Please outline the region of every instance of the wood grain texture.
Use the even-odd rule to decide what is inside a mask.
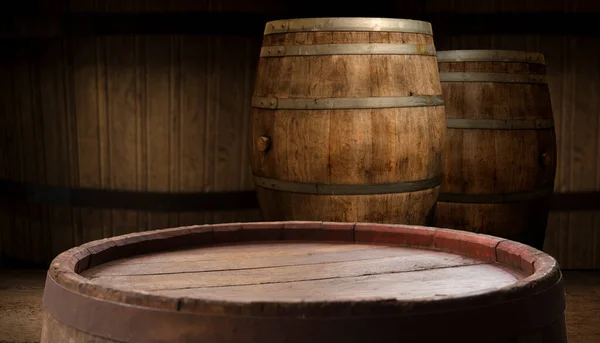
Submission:
[[[445,132],[443,122],[444,106],[425,107],[309,110],[279,110],[252,108],[249,143],[253,175],[272,179],[317,184],[363,185],[424,180],[440,177],[440,146]],[[276,57],[260,58],[253,95],[257,97],[298,98],[328,98],[437,96],[441,94],[437,67],[434,56],[414,55],[341,55]],[[264,217],[269,220],[297,220],[358,221],[421,224],[427,223],[437,195],[438,187],[403,193],[355,195],[317,195],[276,190],[259,186],[257,192]],[[301,32],[265,35],[262,46],[288,45],[357,44],[385,43],[398,44],[433,44],[432,37],[424,34],[376,32]],[[262,137],[268,137],[272,143],[270,149],[264,152],[255,143]]]
[[[225,299],[245,302],[252,301],[316,301],[347,300],[358,301],[384,297],[408,300],[424,298],[456,296],[467,293],[480,291],[484,289],[497,289],[514,283],[516,279],[512,274],[484,263],[483,265],[461,266],[425,270],[407,273],[399,273],[377,274],[366,276],[358,276],[309,281],[301,280],[281,282],[263,283],[252,285],[233,285],[213,287],[191,287],[183,289],[155,290],[154,294],[182,297],[201,297],[206,299],[219,300]]]
[[[441,339],[496,343],[565,343],[564,293],[560,271],[555,260],[542,252],[518,243],[490,236],[425,227],[366,223],[270,222],[246,224],[236,223],[185,227],[136,233],[91,242],[63,253],[54,260],[47,277],[44,297],[45,319],[41,342],[48,342],[56,335],[68,335],[76,343],[89,337],[106,337],[118,341],[171,341],[206,340],[228,342],[332,341],[361,342],[374,337],[379,341],[437,342]],[[336,241],[324,241],[321,232],[336,231],[352,233]],[[296,241],[294,232],[304,232],[303,241]],[[128,317],[127,326],[116,324]]]
[[[247,285],[245,293],[254,293],[253,287],[265,284],[295,283],[300,282],[304,285],[313,285],[314,290],[333,291],[337,285],[320,285],[319,280],[344,279],[349,282],[365,275],[374,276],[374,282],[381,278],[380,287],[386,284],[389,274],[408,272],[407,280],[414,276],[415,280],[434,280],[436,276],[428,277],[420,274],[443,268],[457,268],[453,274],[457,279],[464,278],[459,267],[481,264],[481,261],[445,253],[431,253],[410,249],[384,249],[380,252],[369,249],[353,250],[348,254],[320,254],[313,252],[311,244],[301,244],[305,251],[303,255],[293,255],[287,258],[276,255],[257,258],[250,256],[240,261],[239,257],[220,254],[218,260],[211,256],[211,248],[204,248],[207,260],[195,263],[187,262],[180,263],[176,266],[158,264],[142,267],[133,260],[133,265],[124,264],[93,268],[81,274],[99,284],[148,291],[179,289],[195,289]],[[465,273],[472,273],[484,279],[494,280],[493,269],[488,276],[486,267],[466,268]],[[234,252],[245,249],[243,245],[217,249],[225,249]],[[310,297],[305,291],[311,288],[307,286],[299,296]],[[375,298],[379,296],[374,285],[371,295]],[[397,284],[398,280],[390,280],[389,284]],[[491,287],[482,281],[481,287]],[[499,284],[503,282],[499,272]],[[367,285],[370,280],[363,280]],[[402,293],[402,288],[395,290]],[[515,281],[514,277],[509,279]]]
[[[46,342],[75,342],[98,343],[119,343],[116,341],[104,338],[98,337],[62,324],[52,316],[44,312],[43,316],[42,333],[41,335]]]
[[[177,252],[177,262],[163,261],[174,257],[174,253],[153,254],[151,263],[145,256],[100,265],[85,271],[81,274],[98,284],[153,292],[159,294],[174,296],[199,297],[217,300],[256,301],[320,300],[337,299],[371,299],[381,297],[411,298],[458,295],[484,289],[505,287],[521,279],[525,276],[478,260],[442,252],[433,252],[421,249],[382,247],[355,244],[349,245],[307,243],[265,244],[262,257],[246,251],[255,250],[263,245],[239,245],[202,248]],[[292,251],[293,255],[280,255],[280,251],[285,252]],[[336,248],[335,252],[322,251],[326,248]]]
[[[554,127],[546,129],[521,129],[517,130],[448,128],[447,139],[444,150],[444,181],[441,187],[441,193],[456,196],[517,193],[553,189],[556,169],[556,145]],[[442,79],[447,118],[477,120],[487,119],[504,120],[530,120],[553,119],[549,90],[546,84],[501,83],[497,82],[449,82]],[[547,195],[536,199],[496,204],[486,200],[481,203],[463,203],[443,198],[436,204],[435,226],[472,231],[518,240],[542,250],[549,208],[549,199]],[[545,75],[545,66],[531,63],[486,61],[452,62],[440,58],[439,65],[440,73],[493,73],[527,75]]]
[[[253,184],[245,141],[248,130],[248,115],[255,60],[260,42],[247,38],[168,36],[100,36],[28,41],[4,41],[0,43],[7,53],[1,59],[2,114],[0,134],[1,179],[45,185],[116,190],[171,192],[220,192],[252,190]],[[2,258],[47,265],[55,255],[74,246],[100,238],[148,229],[190,224],[230,221],[252,221],[261,219],[259,210],[177,212],[153,212],[130,210],[84,208],[35,204],[22,205],[3,202],[2,250]]]
[[[555,128],[557,144],[557,168],[554,188],[554,192],[597,191],[600,187],[598,178],[600,168],[597,164],[599,147],[597,131],[598,106],[600,102],[595,94],[596,86],[600,79],[597,66],[600,53],[597,37],[517,35],[501,36],[468,35],[470,36],[438,36],[435,43],[439,50],[462,49],[511,49],[537,51],[544,54],[547,68],[548,82],[555,121]],[[572,212],[555,212],[549,214],[544,250],[557,259],[564,269],[596,269],[600,267],[598,248],[600,241],[598,233],[598,213],[594,211],[576,211]],[[584,4],[577,4],[581,8],[572,10],[583,11]],[[574,3],[570,2],[564,6],[571,7]],[[508,6],[511,1],[502,1]]]

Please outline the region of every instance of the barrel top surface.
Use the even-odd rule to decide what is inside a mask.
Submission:
[[[93,335],[121,342],[153,342],[176,341],[175,337],[195,341],[244,342],[248,341],[287,342],[323,341],[331,334],[351,342],[363,342],[375,332],[389,341],[398,341],[407,335],[427,338],[426,342],[438,341],[449,332],[464,338],[467,331],[471,343],[490,331],[510,335],[553,323],[565,309],[564,288],[559,266],[552,257],[526,245],[500,238],[468,232],[417,226],[357,223],[305,222],[265,222],[261,223],[230,223],[184,227],[141,232],[90,242],[62,253],[53,260],[46,279],[43,301],[44,311],[62,324]],[[432,324],[441,331],[427,330]]]
[[[545,64],[544,54],[537,52],[524,51],[516,50],[441,50],[437,52],[437,59],[439,63],[450,62],[507,62],[524,63]]]
[[[262,306],[266,303],[276,304],[271,310],[277,314],[276,306],[288,306],[287,311],[303,311],[312,306],[321,309],[328,306],[348,306],[360,312],[356,305],[380,308],[382,299],[389,310],[401,308],[405,311],[427,311],[479,305],[483,302],[498,302],[552,286],[563,279],[557,264],[551,256],[519,243],[495,237],[459,231],[417,226],[352,223],[298,222],[267,222],[263,223],[234,223],[194,226],[143,232],[93,241],[67,251],[56,257],[49,270],[47,281],[66,289],[88,296],[149,307],[182,309],[181,298],[193,303],[189,311],[259,311],[263,316],[271,311]]]
[[[523,273],[505,268],[494,262],[487,262],[451,253],[416,248],[383,246],[354,243],[300,242],[278,242],[271,243],[224,245],[142,255],[110,262],[87,270],[81,274],[92,282],[109,287],[143,291],[160,295],[224,301],[255,302],[329,301],[336,300],[348,301],[385,299],[408,300],[455,296],[460,296],[468,293],[498,289],[511,285],[524,277]]]
[[[297,32],[315,32],[319,31],[323,32],[342,31],[351,32],[355,31],[378,32],[395,32],[414,33],[432,35],[432,27],[429,22],[407,19],[383,18],[355,17],[325,17],[323,18],[307,18],[287,19],[271,21],[267,22],[265,26],[264,35]]]

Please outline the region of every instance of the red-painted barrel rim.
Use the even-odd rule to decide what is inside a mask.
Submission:
[[[489,314],[508,317],[514,324],[510,330],[517,332],[524,327],[545,325],[556,320],[556,313],[564,313],[565,303],[562,276],[557,261],[543,252],[520,243],[496,237],[461,231],[419,226],[359,223],[301,222],[259,222],[255,223],[231,223],[182,227],[135,233],[91,242],[64,252],[55,258],[48,272],[44,301],[45,310],[64,323],[82,329],[88,329],[103,337],[125,339],[134,332],[143,335],[145,330],[123,330],[120,337],[114,330],[103,336],[104,330],[81,320],[81,312],[69,310],[78,306],[91,306],[94,301],[99,305],[125,308],[152,317],[154,313],[205,317],[225,316],[229,318],[269,318],[279,320],[299,318],[325,320],[354,320],[362,318],[397,318],[455,312],[460,316],[444,317],[444,322],[487,316],[490,322]],[[93,284],[79,273],[96,265],[127,256],[202,245],[259,241],[296,241],[301,240],[405,246],[447,251],[501,264],[525,272],[528,276],[506,287],[494,290],[485,290],[454,297],[417,299],[409,301],[392,299],[344,301],[284,302],[252,302],[222,301],[162,296]],[[71,299],[73,303],[68,306],[56,300],[61,295]],[[490,330],[484,325],[478,325],[475,331]]]
[[[529,274],[526,278],[506,287],[490,292],[484,291],[451,298],[419,299],[412,301],[401,301],[385,300],[386,304],[393,305],[396,301],[399,306],[407,309],[407,303],[426,304],[434,300],[438,306],[443,303],[460,300],[461,308],[465,306],[465,300],[483,297],[489,297],[494,294],[517,295],[524,291],[526,296],[536,289],[541,289],[554,284],[562,278],[557,261],[546,253],[514,241],[486,235],[454,230],[429,227],[393,224],[302,222],[264,222],[212,224],[162,229],[129,234],[90,242],[62,253],[53,260],[48,275],[59,284],[67,288],[91,296],[96,296],[104,290],[116,297],[116,292],[133,293],[129,290],[122,290],[89,283],[86,278],[78,274],[84,270],[109,261],[129,256],[191,246],[259,241],[292,241],[299,240],[364,243],[417,247],[426,249],[441,250],[489,261],[494,261]],[[166,301],[179,298],[143,294],[144,302],[153,297],[162,309]],[[121,299],[106,299],[137,305],[136,297],[125,297]],[[239,305],[246,306],[258,305],[255,303],[222,302],[222,306],[226,307]],[[314,302],[320,309],[323,305],[337,303],[333,301],[325,303]],[[358,300],[351,303],[373,303],[372,300]],[[272,305],[286,306],[285,302],[277,302]],[[220,301],[205,301],[214,305]],[[261,303],[263,315],[266,307]],[[312,302],[301,304],[307,307]],[[291,301],[288,305],[299,304]],[[410,306],[414,311],[418,307]]]

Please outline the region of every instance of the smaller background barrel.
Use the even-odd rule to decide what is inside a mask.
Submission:
[[[485,233],[517,240],[542,250],[549,209],[549,200],[553,190],[556,167],[556,142],[550,96],[547,84],[545,63],[543,54],[519,51],[493,50],[455,50],[437,52],[447,119],[447,135],[443,151],[443,165],[444,175],[439,201],[436,208],[435,226]]]

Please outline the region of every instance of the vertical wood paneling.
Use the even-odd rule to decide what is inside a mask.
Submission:
[[[10,130],[8,118],[10,112],[9,103],[5,101],[0,102],[0,146],[4,147],[4,149],[0,149],[0,178],[9,178],[9,139],[12,139],[9,135]],[[9,212],[13,208],[7,203],[3,204],[0,200],[0,256],[4,255],[7,248],[5,247],[10,241],[10,237],[11,217]],[[0,92],[3,94],[10,94],[10,72],[7,63],[0,63]],[[4,47],[2,44],[0,48]]]
[[[180,178],[182,165],[181,146],[181,122],[186,114],[181,111],[182,103],[184,89],[182,85],[182,51],[184,47],[181,37],[175,37],[171,40],[170,51],[170,84],[168,96],[169,106],[169,139],[168,143],[169,153],[169,183],[170,191],[175,192],[180,192]],[[172,213],[169,217],[169,226],[176,226],[180,225],[180,220],[179,213]],[[209,57],[205,56],[199,62],[203,60]],[[201,109],[195,109],[196,112]]]
[[[598,156],[597,146],[598,108],[598,92],[594,89],[598,88],[597,69],[598,71],[597,60],[591,53],[593,49],[591,40],[579,38],[571,38],[569,48],[575,55],[575,63],[571,72],[574,78],[573,91],[574,100],[572,104],[570,113],[566,113],[567,117],[572,118],[570,132],[572,137],[569,152],[570,159],[569,164],[571,168],[569,184],[570,191],[578,191],[595,190],[597,172],[596,168]],[[568,234],[568,252],[565,265],[587,265],[592,266],[594,262],[594,220],[595,214],[591,211],[581,213],[571,213],[569,217],[570,224]]]
[[[569,85],[572,78],[567,69],[570,64],[570,49],[568,49],[568,39],[565,37],[546,37],[542,39],[542,44],[549,53],[545,56],[547,63],[547,71],[551,96],[551,101],[553,109],[555,121],[555,129],[557,140],[557,157],[558,161],[555,182],[555,191],[560,192],[564,192],[568,191],[568,179],[570,164],[566,162],[569,155],[568,150],[570,139],[567,126],[570,122],[565,114],[566,110],[565,106],[570,102],[566,97],[572,94],[572,89]],[[553,256],[564,256],[565,252],[564,250],[566,238],[566,234],[568,231],[568,213],[555,212],[549,214],[548,224],[546,234],[546,240],[544,250]]]
[[[8,119],[10,113],[9,102],[4,101],[0,103],[0,141],[4,149],[0,149],[0,178],[9,178],[9,158],[8,153],[9,141],[9,131],[10,131]],[[0,91],[4,94],[8,94],[11,92],[10,85],[10,76],[9,67],[4,63],[0,63]],[[0,44],[0,48],[4,47]]]
[[[35,148],[41,153],[44,175],[37,181],[42,184],[70,185],[71,171],[62,167],[69,164],[68,137],[63,133],[68,132],[66,116],[67,112],[65,86],[64,48],[61,40],[50,40],[44,43],[39,56],[39,74],[38,83],[36,87],[39,106],[37,119],[41,124],[42,131],[39,136],[43,141]],[[54,256],[47,256],[48,249],[44,249],[46,245],[54,246],[58,249],[64,249],[76,243],[77,233],[72,228],[73,219],[69,208],[62,206],[52,206],[42,205],[40,221],[43,241],[40,246],[34,248],[45,254],[40,261]]]
[[[171,62],[171,44],[173,37],[145,37],[145,48],[144,53],[146,57],[145,89],[146,107],[146,135],[147,181],[146,190],[151,191],[170,191],[170,167],[170,151],[169,147],[170,137],[170,97],[165,95],[170,94],[171,80],[170,66]],[[148,229],[169,227],[169,213],[149,213]]]
[[[33,146],[35,152],[34,156],[36,169],[35,175],[31,175],[35,183],[45,182],[46,174],[44,143],[43,116],[44,109],[41,107],[39,75],[40,69],[45,66],[35,63],[31,68],[30,79],[32,112],[30,120],[32,121],[29,127],[33,135],[33,139],[29,145]],[[48,231],[44,230],[44,223],[47,222],[44,210],[39,204],[33,204],[28,207],[29,224],[31,241],[32,259],[36,261],[40,261],[44,259],[44,251],[43,247],[49,240]],[[40,56],[41,51],[36,55]],[[43,47],[39,50],[45,50]]]
[[[249,127],[250,116],[247,115],[242,117],[242,127],[244,128],[239,147],[242,155],[241,161],[240,184],[241,189],[249,189],[253,188],[253,179],[250,165],[250,161],[248,141],[249,139],[249,130],[244,129]],[[243,91],[244,95],[252,93],[256,67],[259,56],[259,50],[255,49],[258,45],[254,46],[251,41],[246,41],[244,44],[245,54],[243,70],[244,80],[244,87]],[[242,113],[251,113],[251,100],[244,97]]]
[[[571,187],[575,191],[600,191],[598,183],[598,161],[600,157],[600,152],[598,148],[598,129],[600,122],[600,50],[597,46],[600,42],[598,38],[583,37],[577,39],[577,46],[576,50],[578,55],[576,62],[577,70],[574,74],[576,78],[575,95],[575,102],[576,112],[572,114],[574,117],[573,138]],[[571,263],[600,268],[600,264],[596,264],[598,252],[597,248],[598,244],[596,232],[600,229],[596,225],[598,214],[594,212],[571,213],[571,227],[577,230],[569,230],[571,243],[569,247],[569,254],[571,258]]]
[[[0,153],[2,157],[2,164],[0,172],[4,178],[17,178],[19,174],[15,174],[13,163],[18,155],[16,151],[18,140],[14,127],[15,116],[13,114],[13,103],[8,101],[0,101],[0,134],[2,134],[0,143],[3,148]],[[10,255],[15,251],[12,245],[14,238],[13,227],[15,227],[15,219],[11,214],[18,210],[7,201],[0,202],[0,245],[1,243],[0,252],[4,255]],[[0,93],[12,97],[13,93],[12,80],[11,59],[5,55],[0,58],[1,64],[0,69]],[[11,47],[7,43],[0,46],[4,50]]]
[[[248,51],[259,52],[260,39],[195,36],[100,36],[5,43],[13,54],[1,60],[4,77],[1,87],[7,91],[2,94],[1,158],[6,161],[0,175],[11,180],[63,186],[137,191],[208,192],[253,190],[253,183],[245,164],[249,109],[254,61],[249,60]],[[0,232],[1,253],[5,256],[47,262],[57,254],[75,245],[109,236],[142,230],[214,222],[260,220],[259,210],[219,213],[205,212],[168,213],[34,205],[27,206],[2,205],[4,227]]]
[[[13,115],[15,116],[14,128],[18,139],[19,150],[18,160],[11,164],[14,168],[18,169],[21,181],[28,182],[37,182],[35,176],[37,167],[35,161],[35,137],[32,129],[33,121],[31,117],[33,109],[32,97],[31,74],[33,61],[30,59],[17,64],[13,69],[13,97],[15,104]],[[29,205],[18,209],[20,216],[15,222],[15,228],[17,232],[13,231],[16,237],[14,249],[22,251],[29,256],[33,254],[32,247],[35,244],[32,241],[31,222],[28,220],[29,216]],[[26,52],[36,53],[38,52],[28,48]]]
[[[98,123],[97,132],[98,141],[97,143],[99,168],[98,168],[100,187],[105,188],[110,188],[112,178],[111,171],[111,158],[109,149],[110,145],[111,131],[109,128],[110,123],[109,119],[108,96],[108,67],[107,56],[108,46],[106,37],[100,37],[93,39],[95,48],[95,78],[96,102],[93,104],[97,114],[96,117]],[[103,237],[108,237],[112,235],[112,211],[106,210],[93,210],[89,213],[99,217],[97,234]]]
[[[243,123],[245,118],[236,114],[243,113],[246,103],[250,101],[244,92],[246,88],[245,72],[244,68],[248,57],[245,54],[244,39],[232,37],[228,39],[218,39],[217,51],[221,54],[216,59],[221,60],[227,56],[238,54],[240,58],[226,64],[220,64],[216,70],[220,79],[227,80],[239,80],[233,84],[221,82],[215,86],[219,91],[215,99],[217,111],[216,121],[216,130],[218,134],[216,138],[215,173],[214,183],[216,187],[225,191],[235,191],[242,190],[238,180],[231,180],[228,176],[234,171],[242,171],[242,162],[241,144],[243,137]]]
[[[213,69],[214,52],[213,39],[209,37],[184,37],[179,40],[177,65],[180,76],[180,91],[176,93],[178,97],[174,99],[181,111],[178,126],[180,139],[177,140],[177,154],[181,159],[179,164],[180,189],[191,191],[213,191],[210,175],[214,167],[212,151],[208,147],[214,139],[215,134],[212,127],[210,127],[209,119],[214,112],[212,108],[214,103],[211,92],[213,88]],[[210,214],[200,213],[180,213],[180,225],[187,225],[199,221],[211,222]]]
[[[60,44],[62,47],[62,59],[61,70],[63,71],[62,88],[65,101],[64,106],[65,112],[63,113],[64,123],[57,128],[64,138],[66,142],[68,160],[67,164],[62,165],[61,171],[69,175],[69,181],[66,185],[78,186],[80,178],[79,171],[78,142],[77,131],[76,104],[74,84],[74,65],[73,42],[70,40],[63,40]],[[70,208],[64,210],[71,212],[71,220],[72,226],[70,229],[67,221],[65,228],[60,228],[60,230],[72,231],[75,246],[84,242],[84,235],[81,224],[82,218],[80,209]],[[59,239],[54,239],[53,235],[53,243],[61,244]],[[50,231],[55,231],[55,228],[51,228]],[[55,254],[57,250],[51,250]]]
[[[107,140],[105,136],[106,118],[106,109],[104,105],[106,84],[105,77],[104,40],[79,38],[73,40],[71,47],[72,59],[72,65],[68,65],[67,68],[72,68],[72,81],[70,85],[72,96],[73,107],[68,117],[76,129],[72,139],[72,154],[77,170],[77,178],[73,180],[72,186],[77,187],[103,188],[108,186],[103,178],[106,174],[105,154],[103,147]],[[108,235],[104,228],[106,224],[101,211],[86,208],[75,209],[78,226],[77,229],[81,231],[82,242],[103,238]],[[62,244],[62,240],[58,239],[58,244]]]
[[[116,189],[136,189],[137,162],[137,119],[139,102],[137,93],[136,70],[138,66],[136,59],[136,38],[131,36],[107,37],[107,89],[108,129],[110,133],[108,152],[110,157],[110,168],[111,182],[110,187]],[[137,214],[129,211],[113,210],[112,215],[112,230],[111,235],[119,235],[137,230]]]
[[[147,148],[147,106],[148,100],[146,97],[146,87],[145,76],[148,72],[147,67],[145,48],[146,41],[145,37],[136,37],[136,45],[135,49],[136,55],[136,101],[137,105],[136,112],[136,141],[137,151],[136,160],[136,189],[145,191],[147,188],[147,178],[148,170],[147,157],[148,153]],[[149,218],[148,213],[141,213],[137,214],[137,227],[138,231],[147,229]]]
[[[594,64],[595,70],[595,86],[593,89],[593,98],[598,100],[594,101],[595,109],[595,113],[597,124],[595,132],[592,136],[595,140],[595,143],[597,155],[595,157],[596,176],[595,189],[596,191],[600,190],[600,92],[598,88],[600,87],[600,47],[599,49],[596,43],[594,46],[595,54],[593,54],[594,58],[591,62]],[[594,268],[600,268],[600,213],[596,212],[592,226],[593,234],[592,232],[593,252],[593,261],[592,261]]]
[[[252,99],[246,95],[252,90],[249,84],[249,68],[248,61],[258,60],[257,56],[250,56],[245,38],[231,38],[218,40],[218,51],[221,56],[217,56],[216,60],[224,60],[229,56],[237,55],[240,57],[229,63],[221,63],[216,70],[220,80],[238,80],[233,84],[221,82],[216,86],[219,91],[215,98],[217,111],[215,132],[217,132],[216,142],[214,186],[224,191],[240,191],[249,188],[242,183],[249,170],[249,161],[247,154],[247,131],[249,116],[239,116],[238,113],[249,113],[249,105]],[[226,220],[230,213],[215,214],[214,221],[219,222]],[[241,176],[234,180],[230,176],[236,173]]]

